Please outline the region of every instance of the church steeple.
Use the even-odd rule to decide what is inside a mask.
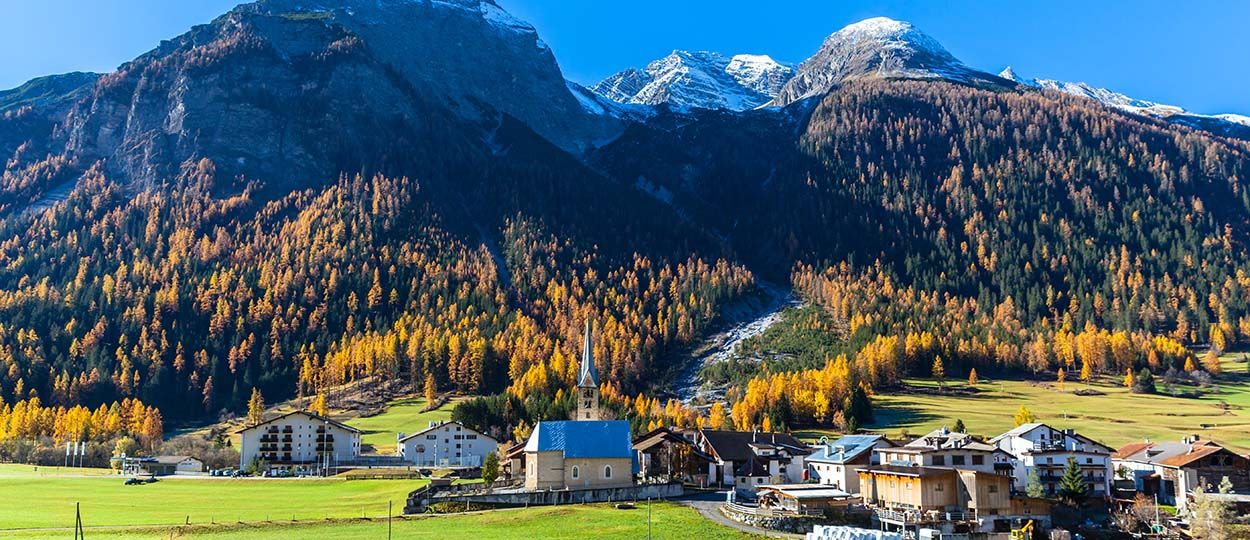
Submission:
[[[590,322],[587,321],[584,335],[582,356],[577,384],[577,407],[576,420],[599,420],[599,378],[594,362]]]

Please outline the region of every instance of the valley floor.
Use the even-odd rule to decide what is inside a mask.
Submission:
[[[407,493],[425,481],[266,480],[168,478],[153,484],[125,487],[122,478],[101,470],[62,470],[58,468],[0,465],[0,490],[7,504],[0,505],[0,538],[33,539],[71,537],[75,503],[80,503],[87,534],[92,538],[119,540],[186,538],[259,540],[297,538],[373,539],[388,537],[387,501],[394,502],[394,512],[399,513]],[[644,502],[635,509],[624,510],[608,505],[545,507],[435,516],[395,517],[390,523],[395,538],[446,538],[450,536],[506,539],[555,538],[637,539],[648,535],[648,511]],[[652,538],[741,539],[751,536],[710,522],[686,505],[656,502],[650,512]]]

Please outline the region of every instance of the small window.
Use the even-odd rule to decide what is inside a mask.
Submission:
[[[997,493],[998,491],[998,486],[994,484],[992,484],[988,486],[988,492],[991,493]]]
[[[939,492],[944,491],[944,484],[940,483],[938,483],[934,485],[934,491],[935,491]]]
[[[571,475],[572,479],[579,479],[580,475],[580,468],[577,466],[573,466],[572,469]]]
[[[611,479],[612,477],[612,468],[609,464],[604,467],[604,472],[603,477],[606,479]]]
[[[945,456],[938,455],[934,455],[932,461],[933,461],[933,465],[945,465]]]
[[[984,456],[978,455],[973,455],[971,458],[973,466],[974,465],[982,465],[984,462]]]
[[[952,457],[951,461],[952,465],[965,465],[965,455],[956,455]]]

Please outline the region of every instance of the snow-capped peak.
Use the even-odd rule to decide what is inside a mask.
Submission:
[[[691,51],[675,50],[668,55],[652,62],[643,70],[630,68],[610,76],[593,87],[595,92],[609,99],[622,103],[652,105],[665,104],[678,108],[726,109],[739,111],[758,107],[772,99],[793,73],[793,69],[765,55],[742,54],[731,57],[712,51]]]
[[[1242,136],[1249,134],[1245,128],[1250,127],[1250,117],[1233,114],[1208,115],[1190,112],[1181,107],[1131,97],[1127,95],[1083,82],[1073,82],[1048,79],[1020,78],[1009,65],[999,76],[1031,88],[1053,91],[1089,99],[1115,109],[1129,113],[1156,118],[1220,134]]]
[[[952,55],[938,42],[909,23],[884,17],[874,17],[847,26],[828,36],[817,53],[800,65],[795,76],[782,90],[773,104],[782,106],[809,97],[823,94],[833,87],[846,81],[868,78],[911,79],[938,79],[970,84],[1000,85],[1002,80],[992,75],[969,68]]]

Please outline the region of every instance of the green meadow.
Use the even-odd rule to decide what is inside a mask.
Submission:
[[[167,480],[146,486],[123,486],[120,478],[59,477],[11,473],[8,467],[0,468],[0,491],[25,504],[0,507],[0,537],[16,539],[64,538],[72,535],[73,500],[81,500],[87,536],[94,539],[125,540],[184,538],[211,540],[239,540],[329,538],[346,540],[387,538],[388,526],[385,503],[394,499],[399,513],[403,496],[415,483],[396,481],[272,481],[215,481]],[[542,507],[462,514],[397,517],[390,523],[394,538],[424,538],[471,537],[501,539],[564,538],[635,539],[648,537],[648,511],[644,502],[638,508],[625,510],[606,505]],[[742,533],[710,522],[688,507],[676,503],[656,502],[649,512],[653,539],[701,538],[714,540],[750,538]],[[213,522],[192,517],[192,525],[182,525],[183,515],[212,516]]]
[[[386,454],[393,453],[397,444],[396,434],[401,432],[410,434],[426,428],[430,421],[450,421],[452,409],[461,398],[455,398],[448,400],[435,410],[425,411],[426,399],[417,397],[410,397],[396,400],[389,403],[383,412],[373,416],[353,418],[335,418],[362,431],[361,445],[371,445],[375,453]]]
[[[74,522],[75,503],[79,502],[86,526],[124,526],[256,522],[270,520],[349,518],[386,516],[388,500],[394,504],[395,512],[400,512],[409,492],[425,483],[424,479],[407,481],[319,479],[207,479],[167,478],[155,483],[127,486],[122,477],[94,470],[80,476],[74,471],[54,473],[53,468],[18,465],[0,465],[0,493],[5,501],[0,506],[0,534],[13,529],[71,527]]]

